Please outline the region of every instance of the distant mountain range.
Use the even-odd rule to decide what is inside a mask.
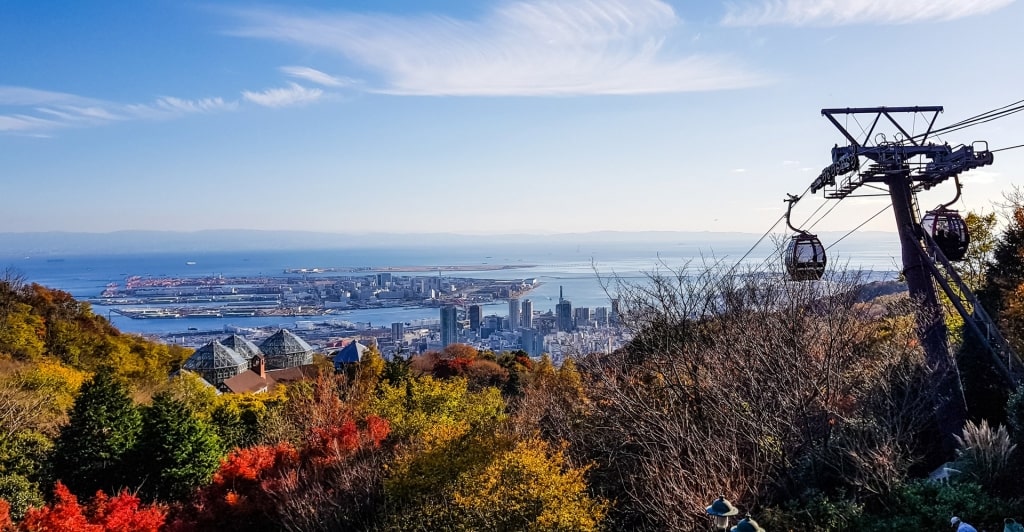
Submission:
[[[0,256],[163,253],[235,251],[400,248],[453,247],[520,245],[544,245],[573,246],[603,244],[655,244],[711,246],[753,244],[762,235],[742,232],[684,232],[662,231],[629,232],[607,231],[580,233],[532,234],[497,234],[493,235],[442,233],[378,233],[348,234],[301,231],[207,230],[192,232],[157,231],[123,231],[104,233],[46,232],[28,233],[0,233]],[[877,242],[889,245],[896,240],[896,233],[866,231],[855,233],[844,241],[862,246]],[[818,235],[825,241],[834,241],[846,233],[841,232],[822,232]]]

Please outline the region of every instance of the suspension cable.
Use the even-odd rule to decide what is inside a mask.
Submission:
[[[891,203],[888,204],[879,211],[857,226],[848,232],[825,248],[826,251],[830,249],[834,246],[871,221],[883,213],[891,207]]]
[[[786,217],[784,213],[771,226],[747,251],[739,260],[735,262],[729,270],[727,274],[731,274],[763,241]],[[801,199],[809,192],[811,187],[809,185],[798,197],[797,202]]]
[[[808,227],[808,230],[812,229],[827,217],[841,202],[841,200],[836,200],[830,208],[823,214],[813,223]]]

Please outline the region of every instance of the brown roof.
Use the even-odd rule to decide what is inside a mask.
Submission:
[[[222,385],[229,393],[256,393],[265,392],[276,386],[276,380],[267,372],[266,378],[261,378],[258,372],[251,370],[247,370],[224,381]]]
[[[308,364],[289,368],[266,370],[266,374],[268,378],[280,383],[308,380],[313,380],[317,378],[321,369],[313,364]]]

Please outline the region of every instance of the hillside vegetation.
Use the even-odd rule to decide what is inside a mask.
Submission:
[[[860,278],[836,271],[828,283],[791,283],[776,276],[728,275],[709,268],[653,272],[645,282],[618,286],[622,316],[634,339],[627,347],[609,355],[582,355],[557,367],[546,357],[531,359],[521,352],[495,353],[458,345],[409,359],[385,361],[373,350],[347,371],[253,395],[219,395],[189,374],[167,379],[189,352],[120,333],[66,293],[24,283],[10,273],[0,284],[0,528],[26,530],[698,530],[710,525],[704,508],[722,494],[770,530],[937,530],[947,528],[952,515],[993,531],[1008,517],[1021,518],[1024,493],[1024,389],[1011,394],[1000,386],[987,358],[962,330],[952,334],[973,418],[961,433],[956,456],[944,455],[932,411],[937,397],[913,324],[914,301],[892,294],[865,300]],[[1019,201],[1011,208],[1006,229],[970,258],[976,282],[1018,350],[1024,346],[1024,212]],[[926,479],[936,469],[946,480]]]

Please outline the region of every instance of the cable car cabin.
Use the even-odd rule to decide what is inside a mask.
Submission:
[[[814,235],[807,233],[803,233],[792,236],[784,252],[784,264],[791,280],[799,281],[820,280],[825,270],[826,264],[825,250],[819,239]]]
[[[960,261],[965,257],[970,240],[970,236],[965,222],[956,210],[938,209],[926,213],[921,222],[922,229],[933,239],[938,247],[949,261]]]

